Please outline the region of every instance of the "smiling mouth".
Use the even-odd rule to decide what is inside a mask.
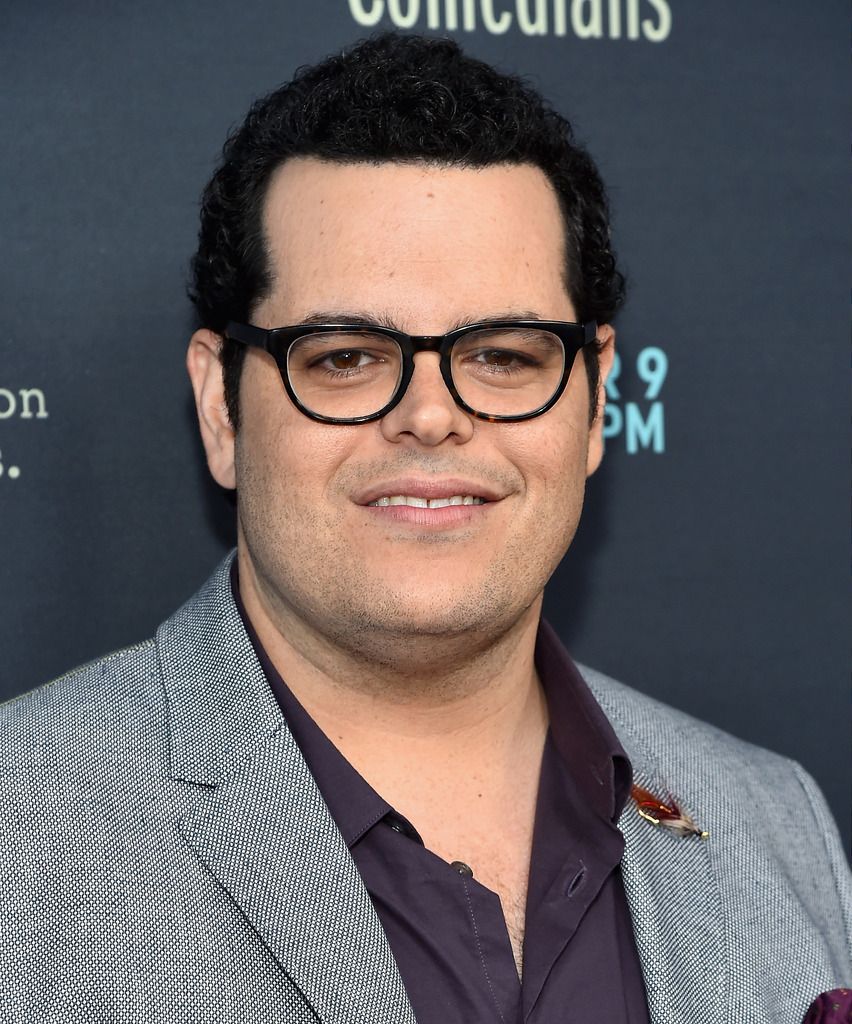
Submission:
[[[419,508],[444,508],[454,506],[460,506],[481,505],[486,503],[485,498],[469,495],[455,495],[447,497],[427,499],[423,497],[406,495],[393,495],[381,497],[369,502],[368,506],[377,507],[400,506],[407,506]]]

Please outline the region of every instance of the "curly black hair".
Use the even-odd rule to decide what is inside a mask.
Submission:
[[[222,335],[228,320],[249,321],[252,309],[264,298],[272,282],[261,218],[267,186],[273,172],[291,156],[311,156],[340,163],[420,161],[464,168],[506,163],[536,165],[547,175],[558,196],[566,227],[565,282],[579,319],[609,322],[624,300],[625,281],[611,248],[608,199],[602,180],[589,154],[575,141],[571,125],[523,81],[464,54],[454,40],[383,33],[315,65],[299,69],[292,81],[253,103],[242,125],[227,138],[220,165],[203,192],[198,249],[192,261],[192,280],[189,291],[202,325]],[[239,422],[238,389],[244,348],[225,338],[221,350],[228,413],[235,430]],[[597,354],[586,350],[594,416],[598,373]]]

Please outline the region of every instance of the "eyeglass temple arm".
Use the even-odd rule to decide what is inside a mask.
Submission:
[[[229,322],[225,329],[225,336],[235,341],[263,349],[267,351],[270,331],[251,325]]]

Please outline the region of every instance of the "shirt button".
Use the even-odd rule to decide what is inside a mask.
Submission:
[[[473,877],[473,872],[469,865],[460,861],[453,861],[450,866],[461,875],[467,877]]]

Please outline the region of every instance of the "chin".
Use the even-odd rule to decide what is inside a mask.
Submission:
[[[385,587],[372,603],[362,606],[361,622],[369,630],[371,626],[375,633],[409,638],[441,637],[445,639],[462,636],[485,635],[493,636],[514,623],[525,611],[524,603],[518,604],[518,589],[508,587],[474,586],[470,582],[460,583],[458,587],[448,587],[445,581],[429,586],[423,581],[412,582],[403,589],[398,585]]]

